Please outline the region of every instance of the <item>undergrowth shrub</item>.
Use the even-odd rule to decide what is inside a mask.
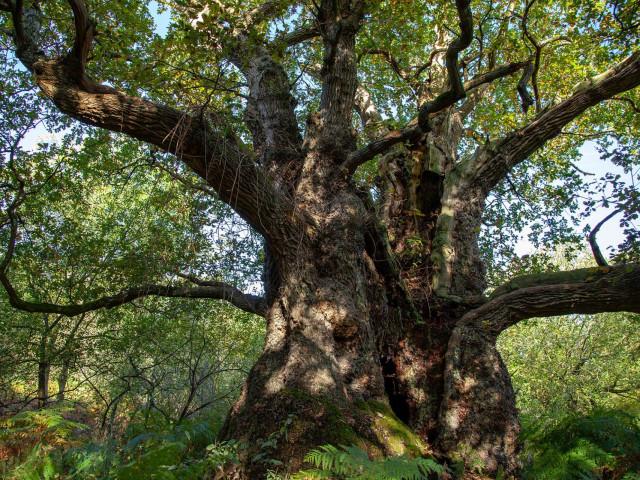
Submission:
[[[87,440],[79,435],[89,427],[82,424],[71,421],[63,417],[63,413],[71,410],[67,408],[54,408],[35,411],[25,411],[0,421],[0,478],[7,480],[31,480],[52,479],[60,473],[55,453],[78,445]]]
[[[186,480],[203,479],[221,463],[230,463],[237,460],[238,449],[234,442],[214,443],[216,429],[206,422],[188,422],[157,432],[138,433],[141,429],[133,428],[127,432],[139,434],[119,442],[113,439],[103,442],[90,441],[86,435],[80,435],[89,427],[65,419],[62,415],[64,410],[49,409],[35,412],[24,412],[2,421],[0,431],[0,479],[5,480],[135,480],[143,479]]]
[[[525,478],[533,480],[640,480],[640,418],[615,410],[596,410],[587,415],[570,414],[557,421],[542,419],[524,427],[522,436],[527,446],[526,451],[529,461],[523,472]]]

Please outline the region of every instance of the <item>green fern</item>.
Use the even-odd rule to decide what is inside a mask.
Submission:
[[[23,455],[20,459],[15,458],[13,461],[0,462],[0,470],[1,478],[5,480],[52,480],[57,477],[59,478],[59,468],[49,454],[49,448],[40,444],[36,444],[26,452]]]
[[[35,411],[25,411],[3,420],[0,424],[0,439],[6,443],[23,442],[27,441],[31,443],[46,442],[54,442],[57,440],[67,440],[72,433],[77,430],[85,430],[89,428],[88,426],[65,419],[62,414],[71,410],[66,408],[64,409],[46,409]]]
[[[78,444],[76,432],[88,429],[86,425],[81,424],[65,419],[62,415],[70,409],[53,408],[34,411],[25,411],[0,421],[0,443],[12,452],[14,457],[0,463],[0,477],[4,479],[27,480],[46,480],[55,478],[60,476],[59,451]]]
[[[306,455],[305,461],[314,464],[318,469],[297,472],[291,480],[318,479],[333,479],[337,475],[347,480],[426,480],[431,472],[439,475],[447,469],[432,460],[423,458],[410,459],[409,455],[405,455],[377,460],[370,460],[367,453],[354,445],[337,447],[330,445],[325,445],[313,450]]]
[[[527,427],[522,437],[527,441],[527,447],[532,460],[525,470],[527,478],[544,480],[601,479],[606,471],[615,471],[621,474],[629,472],[625,478],[634,479],[632,472],[639,467],[636,460],[640,454],[640,427],[636,418],[620,411],[600,410],[585,416],[570,415],[553,424],[543,420]]]

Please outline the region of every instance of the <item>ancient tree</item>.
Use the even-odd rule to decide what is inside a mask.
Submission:
[[[540,273],[512,278],[487,296],[486,266],[480,252],[479,235],[489,199],[547,144],[559,152],[592,135],[585,125],[600,121],[605,130],[619,117],[633,136],[640,62],[633,3],[615,2],[599,10],[590,2],[518,2],[325,0],[165,2],[172,8],[174,25],[165,44],[166,58],[137,41],[134,21],[120,25],[108,2],[31,2],[0,0],[5,36],[41,92],[59,111],[83,123],[128,136],[176,157],[264,238],[264,297],[249,295],[218,279],[183,277],[169,284],[135,285],[83,304],[52,304],[24,298],[11,282],[10,263],[17,234],[19,194],[2,215],[11,237],[0,270],[0,278],[14,308],[75,317],[94,309],[115,307],[147,295],[223,299],[267,319],[266,345],[226,423],[222,435],[256,444],[293,418],[287,441],[280,441],[272,454],[294,471],[309,448],[319,445],[357,443],[378,454],[435,452],[447,457],[474,456],[488,473],[513,471],[518,465],[518,420],[510,378],[494,345],[500,332],[521,320],[538,316],[611,311],[640,311],[640,265],[630,263],[569,272]],[[244,476],[253,479],[264,466],[246,460]],[[125,2],[125,8],[149,20],[146,6]],[[227,110],[215,98],[240,98],[239,107]],[[593,110],[601,113],[580,124]],[[161,84],[153,84],[154,74],[162,76]]]

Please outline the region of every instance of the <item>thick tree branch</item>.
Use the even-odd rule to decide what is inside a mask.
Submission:
[[[56,105],[60,110],[85,123],[121,133],[154,145],[165,151],[173,153],[218,192],[220,198],[232,207],[258,231],[266,237],[270,237],[266,225],[283,217],[285,198],[270,185],[261,169],[255,165],[249,153],[243,149],[234,136],[220,134],[212,130],[204,118],[188,115],[172,108],[141,99],[118,94],[91,93],[82,89],[70,78],[66,65],[49,61],[35,64],[37,80],[41,89]]]
[[[354,106],[357,113],[361,120],[365,135],[368,139],[372,140],[389,132],[385,125],[384,127],[382,115],[371,97],[371,94],[362,85],[358,85],[355,96]]]
[[[589,108],[601,102],[640,85],[640,51],[637,51],[617,65],[609,70],[578,85],[574,91],[574,94],[557,105],[542,112],[528,125],[507,135],[502,140],[480,147],[464,168],[469,168],[474,183],[487,194],[514,166],[522,162],[547,142],[561,133],[563,128]]]
[[[307,131],[307,144],[315,150],[329,152],[339,161],[346,159],[350,150],[355,150],[355,137],[350,129],[354,110],[354,101],[357,84],[357,58],[355,52],[356,34],[360,28],[366,2],[338,0],[322,0],[317,11],[318,21],[323,37],[323,61],[321,71],[321,91],[318,115],[311,119]],[[335,148],[338,144],[342,148]]]
[[[22,0],[18,0],[11,8],[13,27],[13,38],[16,45],[16,56],[29,70],[34,62],[43,55],[38,48],[39,37],[42,24],[42,12],[37,3],[23,11],[23,4]]]
[[[527,76],[522,78],[518,90],[521,96],[523,109],[526,113],[530,105],[533,105],[531,97],[526,90],[526,84],[531,80],[534,94],[534,100],[536,107],[536,112],[540,111],[541,107],[537,76],[540,68],[542,51],[545,47],[555,42],[562,41],[571,43],[568,37],[561,35],[556,36],[539,41],[535,37],[528,29],[527,23],[529,14],[536,0],[531,0],[527,2],[522,18],[522,24],[523,36],[530,42],[534,49],[532,69],[526,71]]]
[[[554,272],[549,274],[529,275],[513,279],[506,285],[497,289],[489,302],[465,315],[460,322],[461,328],[475,328],[494,338],[507,328],[524,319],[535,317],[544,317],[577,313],[582,314],[621,311],[640,313],[640,298],[637,294],[640,284],[640,264],[627,264],[610,267],[596,267],[563,272]]]
[[[416,67],[413,75],[416,81],[417,81],[424,70],[431,67],[436,56],[445,52],[446,54],[447,48],[441,47],[433,48],[429,54],[427,62],[421,65]]]
[[[69,70],[76,75],[75,80],[82,89],[92,93],[115,93],[115,89],[107,86],[98,84],[91,79],[86,73],[86,62],[89,54],[93,48],[93,41],[96,34],[95,21],[90,17],[86,6],[82,0],[67,0],[73,11],[75,27],[75,38],[73,47],[68,56],[68,61],[71,65],[75,60],[76,65],[74,69]]]
[[[250,153],[244,149],[233,135],[219,133],[210,127],[223,129],[224,125],[217,125],[202,116],[193,116],[163,105],[139,98],[127,96],[111,88],[98,85],[87,77],[84,67],[93,33],[86,33],[94,27],[81,2],[77,0],[69,0],[74,12],[76,31],[76,40],[72,52],[64,59],[49,60],[39,54],[35,55],[32,51],[35,47],[25,40],[26,46],[22,45],[18,35],[17,50],[32,52],[21,59],[26,67],[32,71],[41,90],[63,112],[85,123],[121,133],[151,144],[174,154],[191,168],[218,192],[220,198],[237,211],[247,222],[270,241],[273,237],[266,226],[291,225],[284,221],[286,200],[281,193],[272,187],[265,174],[254,162]],[[14,15],[14,25],[20,23]]]
[[[515,406],[515,398],[507,370],[495,345],[499,334],[519,321],[527,318],[579,313],[597,313],[609,311],[621,311],[640,312],[640,298],[637,294],[640,283],[640,264],[629,264],[611,268],[605,267],[524,277],[512,280],[511,286],[516,287],[516,281],[528,286],[495,297],[487,303],[463,316],[452,332],[445,359],[446,365],[443,377],[444,391],[440,419],[441,429],[439,439],[442,446],[450,452],[471,447],[481,460],[485,461],[484,470],[494,472],[499,468],[497,458],[504,454],[505,445],[510,445],[515,458],[519,428]],[[479,429],[488,434],[480,436],[476,434]],[[533,277],[537,277],[537,283],[533,283]]]
[[[75,30],[75,40],[71,55],[79,62],[82,69],[86,68],[86,62],[89,52],[92,50],[95,33],[95,24],[89,16],[88,11],[83,1],[79,0],[68,0],[74,14]]]
[[[418,126],[417,118],[404,127],[402,130],[390,132],[349,155],[341,167],[350,173],[354,173],[358,166],[375,157],[376,155],[384,153],[396,144],[419,139],[418,138],[422,135],[422,131]]]
[[[126,289],[115,295],[105,296],[93,301],[79,304],[59,305],[58,304],[33,302],[23,300],[14,289],[3,270],[0,274],[0,281],[7,291],[9,298],[9,302],[13,307],[23,311],[35,313],[54,313],[72,317],[104,308],[108,309],[120,306],[140,298],[151,296],[156,296],[174,298],[201,298],[225,300],[244,311],[265,317],[267,308],[265,300],[261,297],[243,293],[233,286],[218,282],[214,285],[194,287],[157,285],[152,284]]]
[[[446,64],[450,85],[450,89],[440,95],[433,100],[425,103],[420,107],[418,117],[399,131],[393,131],[350,154],[340,167],[351,173],[355,171],[358,166],[377,155],[385,152],[395,144],[414,140],[430,130],[429,118],[432,114],[447,108],[466,96],[466,91],[496,80],[513,73],[524,67],[525,63],[514,63],[501,66],[491,71],[476,77],[465,83],[462,82],[458,65],[458,54],[469,46],[473,38],[473,20],[469,0],[456,0],[456,6],[459,18],[461,33],[460,37],[453,41],[446,50]],[[403,79],[407,75],[396,63],[397,72]],[[386,52],[376,52],[385,55],[394,67],[392,55]]]
[[[280,51],[288,47],[293,46],[320,36],[320,30],[315,26],[310,25],[298,28],[292,31],[276,37],[271,43],[272,48],[278,51]]]
[[[417,140],[423,134],[423,130],[418,126],[418,119],[415,119],[410,122],[401,130],[388,132],[383,136],[372,141],[364,147],[350,154],[346,161],[342,164],[342,168],[350,172],[354,172],[357,167],[376,156],[385,152],[398,143]],[[514,73],[528,65],[528,62],[516,62],[499,66],[493,70],[476,76],[463,84],[464,91],[470,91],[478,87],[494,81]],[[362,101],[358,102],[358,94],[364,99],[365,97],[356,91],[356,110],[361,109]]]
[[[245,113],[246,124],[252,135],[254,151],[261,166],[268,170],[270,176],[279,180],[280,191],[291,191],[291,184],[301,160],[302,140],[295,112],[295,100],[291,93],[291,86],[284,67],[274,56],[289,46],[318,34],[311,28],[292,32],[292,36],[277,38],[267,46],[255,40],[254,34],[248,26],[278,12],[286,2],[266,2],[249,13],[244,23],[240,22],[232,31],[227,43],[228,59],[243,73],[249,88]]]
[[[449,107],[466,96],[459,70],[458,59],[458,54],[469,46],[473,38],[473,19],[469,0],[456,0],[456,8],[458,12],[459,24],[461,32],[459,37],[451,43],[447,49],[445,60],[450,86],[451,89],[441,94],[433,100],[425,103],[420,107],[418,117],[418,123],[424,132],[429,131],[429,116],[434,113]]]
[[[242,310],[265,317],[267,309],[266,301],[261,297],[250,294],[245,294],[233,286],[222,282],[199,282],[189,279],[199,287],[169,286],[152,284],[126,289],[115,295],[104,296],[96,300],[78,304],[61,305],[51,303],[26,301],[21,297],[13,286],[7,274],[8,268],[13,258],[18,232],[18,220],[16,210],[24,200],[24,190],[22,188],[7,209],[7,215],[10,220],[10,226],[9,239],[5,255],[0,265],[0,282],[8,294],[9,302],[13,307],[23,311],[35,313],[54,313],[71,317],[104,308],[108,309],[120,306],[146,296],[155,296],[177,298],[202,298],[226,300]]]
[[[255,152],[261,164],[275,177],[283,178],[283,183],[288,183],[294,176],[301,157],[302,141],[294,109],[296,101],[291,94],[291,86],[287,75],[282,65],[275,60],[265,47],[250,46],[250,39],[240,34],[231,56],[231,61],[243,72],[249,87],[249,95],[245,112],[246,123],[252,134]]]
[[[474,76],[471,80],[467,81],[463,85],[465,92],[468,92],[477,87],[505,77],[517,72],[522,69],[527,67],[530,62],[512,62],[512,63],[501,65],[488,72]]]
[[[515,277],[495,289],[489,297],[490,301],[507,294],[521,289],[562,284],[573,284],[584,283],[588,281],[598,280],[604,276],[608,271],[607,269],[600,269],[595,266],[567,271],[560,271],[530,274]]]
[[[535,67],[533,63],[529,62],[524,69],[521,77],[519,81],[517,86],[517,90],[521,100],[521,107],[524,113],[528,113],[527,112],[530,106],[534,105],[536,101],[531,95],[528,90],[528,83],[530,82],[534,72]]]
[[[396,75],[401,79],[406,81],[409,75],[409,73],[401,67],[392,53],[388,51],[379,49],[372,49],[365,52],[363,54],[377,55],[381,55],[389,64]]]

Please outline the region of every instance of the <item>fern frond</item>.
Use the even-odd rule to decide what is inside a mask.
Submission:
[[[446,468],[429,459],[422,458],[412,459],[407,455],[405,455],[377,460],[371,460],[366,452],[354,445],[337,447],[330,445],[325,445],[313,450],[307,454],[304,460],[315,465],[318,469],[302,471],[292,477],[293,479],[300,480],[308,478],[334,478],[334,475],[340,475],[349,480],[426,480],[430,473],[442,474]]]

